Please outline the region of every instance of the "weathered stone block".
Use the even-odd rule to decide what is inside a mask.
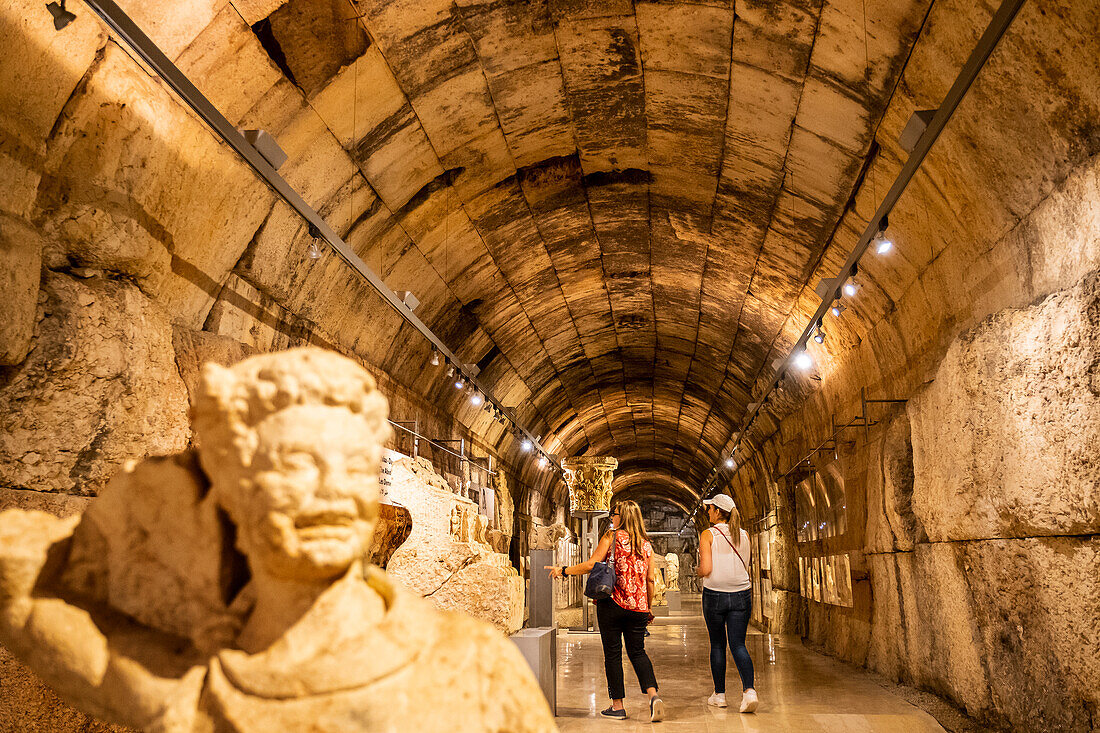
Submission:
[[[38,234],[23,221],[0,213],[0,292],[4,293],[0,301],[0,365],[16,365],[25,358],[31,346],[31,339],[36,318],[42,255],[42,241]]]
[[[1095,456],[1100,437],[1100,274],[1094,272],[1074,287],[1053,294],[1026,308],[1001,311],[953,341],[936,374],[935,381],[916,393],[907,405],[912,424],[915,482],[913,508],[932,540],[1094,533],[1100,530],[1100,465]]]
[[[169,321],[163,311],[129,283],[99,278],[81,280],[51,272],[43,281],[34,346],[25,361],[11,370],[0,390],[0,483],[14,487],[53,491],[94,494],[127,459],[145,455],[170,453],[185,448],[189,436],[186,389],[174,362]]]

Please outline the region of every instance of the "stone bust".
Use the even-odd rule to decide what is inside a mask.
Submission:
[[[192,416],[198,454],[146,460],[127,467],[78,519],[62,520],[43,513],[12,510],[0,514],[0,640],[71,704],[108,721],[152,731],[556,731],[545,700],[516,647],[487,624],[467,616],[444,612],[388,580],[385,572],[364,563],[378,516],[380,459],[389,431],[386,402],[368,373],[349,359],[320,349],[306,348],[252,357],[228,369],[206,364]]]

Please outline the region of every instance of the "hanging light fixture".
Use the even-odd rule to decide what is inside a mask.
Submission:
[[[464,378],[460,375],[454,384],[455,388],[460,390],[465,388],[465,382]]]
[[[429,364],[432,366],[440,366],[440,355],[437,350],[433,349]]]
[[[831,314],[835,317],[840,317],[843,312],[846,308],[840,301],[839,296],[834,302],[830,310]]]
[[[446,372],[446,377],[453,377],[455,374],[455,368],[452,364],[448,363],[448,366]]]
[[[541,455],[539,459],[538,464],[539,468],[545,468],[548,464],[548,460],[545,455]]]
[[[521,450],[524,452],[529,452],[532,448],[532,442],[528,439],[523,439],[521,443]]]
[[[813,361],[811,356],[806,351],[802,350],[797,353],[793,359],[795,366],[803,370],[809,370],[813,365]]]
[[[730,469],[732,469],[733,468],[735,464],[734,460],[732,456],[729,456],[725,461],[725,466]]]
[[[474,407],[480,406],[483,402],[482,396],[478,390],[473,389],[470,396],[470,402]]]

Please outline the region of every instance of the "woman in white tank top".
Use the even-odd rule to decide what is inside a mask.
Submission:
[[[699,543],[700,554],[697,572],[703,580],[703,612],[711,643],[711,669],[715,688],[707,703],[719,707],[726,707],[725,682],[727,644],[732,654],[743,684],[743,696],[739,711],[751,713],[757,709],[758,701],[755,689],[753,664],[745,643],[752,602],[750,565],[751,559],[751,545],[749,535],[741,526],[740,516],[732,498],[724,493],[704,501],[712,527],[701,533]]]

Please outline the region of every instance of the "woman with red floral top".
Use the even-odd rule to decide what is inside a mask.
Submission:
[[[615,572],[615,585],[611,597],[596,601],[597,617],[604,651],[606,675],[611,706],[601,712],[602,716],[621,720],[627,717],[623,703],[625,689],[621,655],[624,638],[628,657],[638,678],[641,690],[650,696],[650,714],[652,722],[662,721],[666,708],[658,693],[653,667],[644,647],[646,625],[654,619],[649,607],[655,586],[652,546],[646,533],[639,505],[633,501],[622,501],[610,510],[611,528],[602,538],[589,560],[572,566],[548,567],[551,577],[587,574],[595,564],[612,555]]]

